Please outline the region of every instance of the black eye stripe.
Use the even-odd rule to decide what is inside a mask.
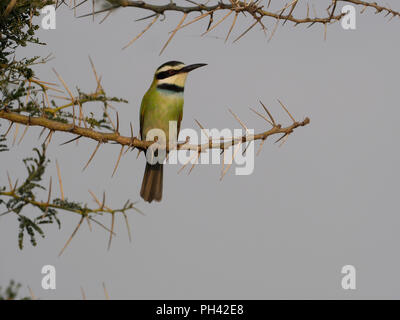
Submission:
[[[157,79],[164,79],[170,77],[179,73],[179,70],[175,70],[171,69],[169,70],[157,73],[156,76]]]
[[[170,76],[170,72],[168,71],[162,71],[164,72],[160,72],[156,74],[156,78],[159,79],[164,79]]]

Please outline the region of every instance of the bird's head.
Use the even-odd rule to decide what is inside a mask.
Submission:
[[[202,63],[198,64],[186,65],[184,63],[177,61],[170,61],[163,64],[156,70],[154,78],[158,88],[163,89],[167,89],[168,87],[175,88],[177,92],[179,90],[183,91],[186,80],[188,73],[200,67],[207,65]]]

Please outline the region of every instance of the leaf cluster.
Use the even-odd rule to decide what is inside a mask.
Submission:
[[[2,201],[7,210],[5,213],[14,212],[18,217],[19,228],[18,233],[18,244],[20,249],[22,249],[25,235],[29,236],[31,244],[35,247],[37,243],[36,236],[44,237],[44,233],[40,225],[45,224],[51,224],[55,221],[60,229],[61,224],[59,219],[57,216],[57,209],[47,207],[42,203],[37,201],[35,193],[36,190],[45,190],[41,183],[46,167],[49,162],[45,154],[45,147],[43,144],[42,149],[35,148],[34,151],[36,156],[23,159],[27,172],[27,176],[24,182],[20,186],[14,185],[8,194],[12,198],[6,202]],[[40,209],[42,213],[34,218],[31,218],[21,213],[24,208],[29,205],[33,205]],[[1,191],[5,192],[6,187],[3,187]]]
[[[0,285],[0,300],[14,300],[18,299],[23,300],[30,300],[30,298],[28,297],[18,298],[19,291],[21,287],[21,284],[19,283],[15,283],[15,281],[13,280],[11,280],[8,286],[3,289]]]
[[[19,101],[26,93],[25,81],[33,77],[34,73],[31,66],[40,61],[39,57],[16,59],[15,55],[17,48],[27,46],[29,43],[42,44],[35,35],[35,33],[39,26],[33,23],[33,18],[40,14],[40,9],[47,5],[52,3],[52,1],[24,0],[17,0],[13,6],[11,1],[0,1],[0,91],[1,95],[0,108],[11,107],[12,104]]]

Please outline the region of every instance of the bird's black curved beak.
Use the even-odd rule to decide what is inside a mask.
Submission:
[[[208,64],[200,63],[198,64],[194,64],[186,66],[179,70],[179,73],[187,73],[192,71],[196,69],[207,65]]]

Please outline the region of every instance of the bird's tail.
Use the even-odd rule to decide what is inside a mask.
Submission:
[[[146,166],[142,183],[141,190],[140,194],[143,199],[148,202],[152,202],[153,200],[157,201],[161,201],[162,197],[163,181],[163,164],[158,163],[153,165],[146,163]]]

